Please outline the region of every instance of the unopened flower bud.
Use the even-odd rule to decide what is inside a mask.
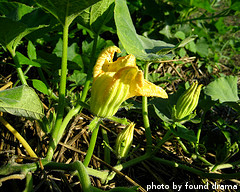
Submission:
[[[116,140],[116,145],[115,149],[118,159],[120,159],[126,157],[131,147],[131,145],[133,140],[134,130],[135,124],[134,123],[130,123],[125,129],[120,132]]]
[[[191,114],[197,106],[201,90],[202,84],[198,85],[198,83],[197,81],[193,83],[190,88],[189,88],[180,96],[174,109],[173,110],[172,115],[174,120],[176,121],[180,121]]]

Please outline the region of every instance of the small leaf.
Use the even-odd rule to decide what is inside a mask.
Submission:
[[[68,80],[73,82],[77,85],[75,86],[80,86],[84,84],[85,83],[87,74],[82,72],[78,70],[74,70],[73,74],[69,77],[68,76]]]
[[[193,130],[190,130],[188,129],[183,125],[179,123],[175,123],[176,127],[175,129],[171,128],[171,130],[175,135],[188,141],[194,142],[195,143],[197,142],[197,138]]]
[[[186,50],[187,49],[192,52],[195,53],[196,53],[196,43],[195,45],[194,41],[189,42],[186,46]]]
[[[47,86],[40,80],[34,79],[32,80],[33,84],[33,87],[44,94],[48,95],[48,90]]]
[[[31,65],[37,67],[41,67],[41,65],[37,62],[33,61],[29,59],[19,52],[16,52],[16,56],[14,57],[16,57],[19,64],[22,65]]]
[[[32,42],[30,41],[29,40],[27,49],[28,53],[27,51],[28,55],[28,56],[30,59],[31,60],[37,59],[36,49]]]
[[[174,36],[177,38],[181,39],[182,40],[186,39],[185,38],[185,33],[181,31],[177,31]]]
[[[158,109],[155,105],[153,105],[154,109],[154,111],[159,118],[165,122],[172,122],[172,119],[169,118],[171,117],[169,117]]]
[[[237,102],[239,99],[238,95],[237,82],[238,78],[235,76],[228,76],[224,77],[221,77],[208,84],[204,89],[205,94],[211,97],[213,101],[219,100],[220,103],[227,102]]]
[[[67,57],[69,61],[73,61],[73,60],[75,57],[80,55],[79,52],[79,47],[77,43],[74,43],[68,47],[68,55]],[[52,53],[56,54],[58,57],[62,57],[62,46],[63,42],[61,38],[60,38],[55,47]]]
[[[205,57],[208,56],[208,48],[209,48],[208,44],[204,38],[201,38],[197,40],[196,45],[196,51],[201,57]]]
[[[9,113],[13,115],[26,117],[28,118],[37,119],[41,119],[44,115],[43,110],[43,106],[35,91],[27,85],[23,85],[18,87],[10,89],[5,90],[0,92],[0,111]]]

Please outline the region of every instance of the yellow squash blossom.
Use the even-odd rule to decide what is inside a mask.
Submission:
[[[132,54],[119,58],[113,62],[113,58],[115,53],[119,53],[121,52],[119,48],[115,46],[112,46],[105,49],[101,52],[99,57],[93,70],[93,82],[91,96],[90,105],[90,109],[93,114],[99,117],[103,117],[104,118],[113,116],[117,111],[123,101],[135,96],[154,96],[158,97],[167,98],[168,96],[166,92],[161,88],[144,79],[142,71],[138,69],[135,58]]]

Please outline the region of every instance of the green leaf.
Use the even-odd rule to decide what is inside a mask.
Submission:
[[[30,41],[29,40],[27,50],[28,56],[30,59],[31,60],[37,59],[36,49],[32,42]]]
[[[26,85],[23,85],[18,87],[10,89],[5,90],[0,92],[0,111],[9,113],[13,115],[26,117],[28,118],[37,119],[41,119],[44,115],[43,110],[43,106],[38,96],[33,89]]]
[[[107,23],[113,16],[114,3],[113,5],[114,0],[102,0],[91,7],[90,25],[91,25],[92,30],[97,34],[99,34],[103,25]]]
[[[178,53],[181,58],[183,58],[186,54],[186,50],[184,48],[180,48],[180,49]]]
[[[82,12],[78,18],[78,23],[79,23],[86,28],[92,32],[96,34],[101,34],[99,33],[103,32],[103,27],[113,16],[114,0],[102,0]]]
[[[82,72],[78,70],[74,70],[73,74],[69,77],[68,76],[68,81],[71,81],[75,83],[77,85],[75,86],[80,86],[84,84],[85,83],[87,74]]]
[[[34,8],[31,7],[21,3],[17,2],[0,2],[0,11],[1,15],[5,15],[6,17],[15,21],[19,21],[22,17],[28,13],[32,12]]]
[[[74,43],[68,47],[68,54],[67,58],[69,61],[73,61],[73,60],[75,57],[80,56],[79,51],[80,53],[79,48],[79,47],[77,43]],[[58,57],[62,57],[62,48],[63,42],[61,38],[60,38],[55,47],[52,53],[56,54]]]
[[[30,27],[30,28],[25,24],[18,21],[14,21],[8,18],[2,17],[0,17],[0,44],[6,48],[10,51],[14,51],[14,53],[17,46],[20,42],[23,37],[36,30],[42,28],[47,26],[45,25],[40,25],[36,27]]]
[[[181,39],[182,40],[186,39],[185,38],[185,33],[181,31],[177,31],[174,36],[177,38]]]
[[[196,43],[195,45],[194,41],[189,42],[186,46],[186,50],[187,49],[192,52],[195,53],[196,53]]]
[[[208,44],[204,38],[200,38],[196,43],[196,51],[201,57],[205,57],[208,56],[208,48],[209,48]]]
[[[237,82],[238,78],[235,76],[224,76],[226,77],[221,77],[208,84],[204,89],[205,94],[211,97],[212,100],[219,100],[220,103],[227,102],[236,102],[239,100],[238,93]]]
[[[236,1],[237,2],[232,2],[232,4],[230,8],[236,11],[240,11],[240,2]]]
[[[128,53],[131,54],[135,55],[137,59],[148,61],[158,60],[161,59],[163,54],[161,55],[156,54],[159,50],[169,48],[173,48],[174,46],[165,42],[158,40],[154,40],[141,36],[137,34],[134,26],[125,0],[116,0],[115,3],[114,13],[114,17],[117,29],[117,33],[120,40],[123,46]]]
[[[175,123],[176,127],[175,129],[171,128],[171,130],[175,135],[188,141],[194,142],[195,143],[197,142],[197,138],[193,130],[190,130],[188,129],[183,125],[179,123]]]
[[[32,80],[33,84],[33,87],[44,94],[48,95],[48,89],[46,85],[40,80],[36,79],[34,79]]]
[[[16,52],[16,56],[14,57],[16,57],[19,64],[22,65],[31,65],[37,67],[41,67],[41,65],[37,62],[33,61],[29,59],[19,52]]]
[[[193,6],[201,8],[206,10],[211,13],[214,13],[215,11],[211,6],[210,1],[208,0],[193,0],[195,1],[191,1],[191,2]]]
[[[161,111],[154,105],[153,104],[154,111],[157,116],[162,120],[165,122],[172,122],[172,118],[171,120],[170,115],[166,115],[166,111],[165,113]]]
[[[99,0],[55,0],[37,0],[35,1],[39,4],[38,5],[44,8],[57,18],[62,25],[70,25],[73,20],[85,9],[89,7],[99,1]]]

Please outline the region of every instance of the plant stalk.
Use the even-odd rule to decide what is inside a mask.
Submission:
[[[20,64],[19,63],[18,59],[17,59],[15,50],[14,50],[10,47],[7,46],[7,48],[11,55],[14,61],[16,68],[17,73],[20,80],[23,86],[24,85],[28,85],[23,72]]]
[[[150,126],[148,115],[148,103],[147,98],[148,97],[144,96],[142,98],[142,113],[145,130],[146,141],[147,145],[146,143],[146,149],[147,153],[150,152],[151,152],[152,148],[152,136]],[[144,77],[147,81],[148,77],[148,72],[149,64],[151,63],[146,63],[144,70]]]
[[[85,167],[87,167],[91,159],[95,146],[98,134],[98,132],[101,120],[100,122],[100,118],[96,117],[94,118],[98,118],[98,121],[94,129],[93,130],[89,146],[86,156],[83,163]]]
[[[106,145],[104,148],[104,161],[109,164],[110,164],[111,161],[110,150]],[[109,145],[109,141],[107,131],[105,129],[101,128],[102,136],[104,141]]]
[[[67,24],[67,20],[66,18],[65,25],[63,25],[63,48],[62,55],[61,74],[60,82],[59,95],[59,101],[57,111],[57,115],[56,122],[51,134],[52,137],[50,142],[46,158],[49,160],[51,160],[53,156],[55,148],[60,140],[64,131],[65,127],[60,131],[60,129],[62,122],[64,113],[65,101],[66,88],[67,68],[67,61],[68,39],[68,35],[69,25]]]

